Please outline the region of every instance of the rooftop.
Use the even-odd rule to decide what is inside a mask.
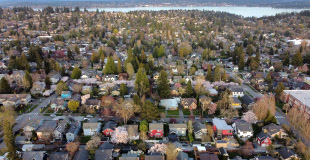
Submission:
[[[289,94],[297,99],[302,103],[307,106],[310,107],[310,90],[284,90],[285,93]]]

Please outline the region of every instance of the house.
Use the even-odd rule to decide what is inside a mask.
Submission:
[[[57,73],[57,74],[52,75],[50,78],[51,82],[54,84],[58,83],[59,79],[60,80],[62,76],[61,75]]]
[[[91,108],[97,109],[97,111],[100,107],[100,101],[97,99],[87,99],[85,103],[86,107]]]
[[[71,91],[62,91],[61,94],[61,98],[66,99],[70,99],[72,94]]]
[[[169,134],[172,134],[173,133],[177,135],[178,136],[186,136],[187,125],[184,123],[180,123],[182,124],[169,124]]]
[[[213,125],[213,129],[217,136],[217,137],[221,139],[224,136],[232,136],[233,134],[233,128],[229,125],[228,125],[224,119],[214,118],[213,120],[212,118]]]
[[[68,152],[52,152],[49,156],[49,160],[69,160],[69,156]]]
[[[111,135],[114,131],[117,125],[116,122],[112,121],[108,121],[107,124],[106,122],[102,130],[104,136],[111,136]]]
[[[159,104],[160,106],[164,106],[166,110],[177,110],[178,108],[178,103],[176,99],[161,99]]]
[[[66,134],[66,138],[67,142],[72,142],[76,139],[79,132],[81,128],[81,123],[79,122],[72,122],[70,125],[70,127],[67,132]]]
[[[86,149],[82,149],[80,148],[76,153],[74,156],[73,160],[88,160],[89,153],[88,152]]]
[[[92,91],[92,86],[83,86],[82,89],[81,93],[82,92],[84,94],[90,94]]]
[[[208,153],[200,152],[199,154],[200,160],[219,160],[218,156],[216,154]]]
[[[58,98],[51,101],[51,109],[56,110],[54,111],[58,111],[60,109],[61,110],[65,110],[67,106],[67,102],[63,99]]]
[[[111,160],[113,159],[112,154],[113,149],[97,149],[95,153],[95,160]]]
[[[254,102],[253,98],[248,95],[244,95],[241,99],[242,99],[243,106],[250,110],[250,108],[251,110],[254,104]]]
[[[101,127],[101,123],[83,123],[83,130],[84,136],[92,136],[100,132]]]
[[[149,123],[149,136],[152,137],[160,138],[163,137],[164,133],[163,123]]]
[[[119,160],[139,160],[140,159],[138,155],[136,154],[129,153],[125,154],[121,154],[123,155],[120,157],[119,156]]]
[[[22,159],[25,160],[45,160],[47,157],[46,151],[31,151],[27,152],[23,152],[22,155]]]
[[[198,121],[196,121],[193,125],[194,132],[195,138],[196,139],[202,139],[202,136],[205,134],[207,134],[207,130],[206,125]]]
[[[57,122],[55,121],[44,121],[42,125],[37,129],[36,133],[39,141],[41,141],[50,142],[52,139],[54,130],[55,130],[57,126]]]
[[[277,159],[270,156],[257,156],[252,159],[250,160],[277,160]]]
[[[292,150],[287,148],[288,147],[283,147],[278,150],[277,151],[279,155],[279,158],[282,160],[289,160],[298,159],[296,160],[300,159],[296,153]]]
[[[152,154],[148,155],[145,155],[145,160],[165,160],[165,156],[160,154]]]
[[[25,144],[22,146],[22,150],[23,152],[30,151],[43,150],[45,148],[45,144]]]
[[[193,110],[197,108],[197,100],[194,98],[182,98],[181,103],[184,109],[188,109]]]
[[[239,120],[241,121],[236,121],[236,122],[232,124],[232,126],[234,130],[234,134],[238,136],[240,138],[249,138],[253,136],[253,131],[252,124],[243,120]]]
[[[233,99],[231,104],[233,109],[241,109],[242,108],[241,103],[241,101],[236,97],[231,98]]]
[[[217,96],[218,95],[218,91],[213,88],[208,88],[210,89],[207,89],[209,93],[210,96]]]
[[[35,95],[40,94],[42,95],[44,90],[45,90],[46,85],[45,82],[34,82],[30,91],[31,93],[31,94]]]
[[[270,136],[272,138],[276,137],[277,135],[280,138],[285,138],[289,136],[287,135],[282,127],[273,123],[267,125],[263,127],[262,128],[263,132]]]
[[[139,136],[138,125],[124,125],[124,126],[128,132],[128,136],[129,140],[132,140],[130,141],[134,140],[138,140],[139,138]]]
[[[55,142],[56,141],[61,141],[63,140],[63,136],[65,132],[66,128],[68,124],[68,121],[66,120],[61,120],[58,124],[58,125],[54,131],[53,134]]]
[[[107,82],[114,82],[116,80],[115,75],[105,75],[103,78],[104,81]]]
[[[288,78],[288,74],[285,72],[279,72],[279,76],[283,79],[287,79]]]
[[[30,140],[31,139],[33,135],[33,131],[36,131],[42,123],[41,122],[40,120],[34,120],[32,121],[27,125],[23,128],[23,132],[25,136],[26,140]]]
[[[259,146],[264,147],[270,146],[271,144],[271,140],[269,136],[263,132],[261,132],[257,135],[256,142],[257,142]]]
[[[12,106],[17,107],[21,105],[28,105],[28,104],[31,100],[31,95],[29,94],[0,94],[0,105],[2,105],[6,107],[7,106]]]
[[[231,92],[232,90],[232,97],[243,97],[244,95],[244,93],[243,88],[242,88],[239,86],[232,86],[233,87],[230,87]]]

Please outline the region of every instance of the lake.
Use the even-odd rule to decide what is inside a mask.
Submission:
[[[228,6],[222,6],[224,7],[216,6],[208,6],[202,7],[204,6],[196,7],[138,7],[118,8],[98,8],[99,11],[116,12],[126,12],[133,11],[148,10],[152,11],[169,10],[194,10],[219,11],[226,12],[234,14],[243,16],[244,17],[253,17],[272,16],[281,13],[299,12],[303,10],[310,10],[308,9],[287,9],[281,8],[261,7],[248,7]],[[96,11],[96,8],[89,8],[86,10],[91,11]]]

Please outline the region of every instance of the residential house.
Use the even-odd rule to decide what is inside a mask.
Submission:
[[[249,138],[253,136],[253,131],[252,124],[243,120],[239,120],[241,121],[236,121],[236,122],[232,124],[232,126],[234,130],[235,135],[236,135],[240,138]]]
[[[271,139],[268,135],[263,132],[260,132],[257,136],[256,141],[258,145],[262,147],[266,147],[271,145]]]
[[[279,72],[279,74],[280,78],[285,79],[289,78],[288,77],[288,74],[285,72]]]
[[[61,98],[66,99],[70,99],[72,95],[72,92],[70,91],[62,91],[61,94]]]
[[[121,154],[123,155],[120,157],[119,156],[119,160],[139,160],[140,159],[138,155],[136,154],[129,153],[125,154]]]
[[[115,75],[105,75],[103,78],[104,81],[107,82],[114,82],[116,80]]]
[[[124,126],[128,132],[128,136],[129,140],[132,140],[130,141],[134,140],[138,140],[139,138],[139,136],[138,125],[124,125]]]
[[[58,98],[51,101],[51,109],[56,110],[54,111],[58,111],[60,109],[61,110],[65,110],[67,106],[67,102],[65,100]]]
[[[112,121],[108,121],[107,124],[106,122],[102,130],[104,136],[111,136],[111,135],[114,131],[117,125],[116,122]]]
[[[88,160],[89,153],[88,152],[86,149],[82,149],[80,148],[75,154],[73,160]]]
[[[22,155],[22,160],[43,160],[47,159],[47,156],[46,151],[31,151],[27,152],[23,152]]]
[[[152,137],[160,138],[164,136],[164,130],[163,125],[165,124],[161,123],[149,123],[149,136]]]
[[[217,136],[217,137],[221,139],[224,136],[232,136],[233,134],[233,128],[229,125],[228,125],[224,119],[214,118],[213,120],[212,118],[213,125],[213,129]]]
[[[34,82],[32,87],[30,91],[31,93],[31,94],[35,95],[40,94],[42,95],[44,90],[45,90],[46,85],[45,82]]]
[[[210,96],[217,96],[218,95],[218,91],[217,90],[213,88],[208,88],[210,89],[207,89],[209,93]]]
[[[36,133],[39,141],[51,142],[49,141],[51,141],[53,137],[53,133],[57,126],[57,122],[55,121],[44,121],[42,125],[37,129]]]
[[[95,153],[95,160],[111,160],[113,159],[112,154],[113,149],[97,149]]]
[[[198,121],[196,121],[193,125],[194,132],[195,138],[196,139],[202,139],[202,136],[205,134],[207,134],[207,130],[206,125]]]
[[[53,133],[54,139],[56,141],[62,141],[64,136],[65,131],[68,124],[68,121],[66,120],[62,120],[58,122],[58,126],[56,128]]]
[[[184,123],[180,123],[182,124],[169,124],[169,134],[172,134],[173,133],[177,135],[178,136],[186,136],[187,125]]]
[[[252,159],[250,160],[277,160],[277,159],[270,156],[256,156]]]
[[[282,160],[291,160],[295,159],[293,160],[298,160],[300,159],[296,153],[292,150],[287,148],[288,147],[283,147],[277,150],[277,151],[279,155],[279,158]]]
[[[160,106],[164,106],[166,110],[177,110],[178,108],[178,103],[176,99],[161,99],[159,104]]]
[[[50,79],[53,84],[57,84],[61,78],[62,76],[61,75],[57,73],[57,74],[52,75],[50,78]]]
[[[241,101],[236,97],[231,98],[233,99],[231,104],[233,109],[241,109],[242,108],[241,103]]]
[[[82,92],[84,94],[90,94],[92,91],[92,86],[83,86],[82,89],[81,93]]]
[[[280,138],[285,138],[289,136],[287,135],[289,134],[285,133],[284,129],[280,126],[273,123],[267,125],[263,127],[262,128],[263,132],[267,134],[272,138],[276,137],[277,135]]]
[[[218,156],[216,154],[208,153],[200,152],[199,154],[200,160],[219,160]]]
[[[12,106],[17,107],[21,105],[28,105],[28,104],[31,100],[31,95],[29,94],[0,94],[0,105],[7,106]]]
[[[66,134],[66,138],[67,142],[72,142],[76,139],[79,132],[81,128],[81,122],[80,122],[76,121],[78,122],[73,122],[70,124],[70,128],[68,130]]]
[[[100,101],[97,99],[87,99],[85,103],[86,107],[91,108],[97,109],[97,111],[100,107]]]
[[[160,154],[152,154],[148,155],[145,155],[145,160],[165,160],[165,156]]]
[[[241,99],[242,99],[243,107],[245,107],[250,110],[251,110],[254,104],[254,102],[253,98],[248,95],[244,95]]]
[[[69,160],[69,153],[67,152],[52,152],[49,156],[49,160]]]
[[[195,110],[197,107],[197,100],[194,98],[182,98],[181,103],[184,109],[186,109]]]
[[[238,86],[233,86],[231,87],[230,88],[231,92],[232,90],[232,97],[243,97],[244,96],[244,92],[242,87]]]
[[[23,132],[25,136],[26,140],[30,140],[31,139],[33,135],[33,131],[36,131],[42,123],[40,123],[44,121],[36,120],[34,120],[32,121],[27,125],[23,128]]]
[[[83,123],[83,130],[84,136],[92,136],[100,132],[101,127],[101,123]]]

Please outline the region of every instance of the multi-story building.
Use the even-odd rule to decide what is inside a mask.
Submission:
[[[283,93],[282,100],[284,103],[288,103],[289,105],[293,107],[297,107],[301,112],[308,113],[306,114],[309,118],[310,116],[310,90],[284,90]]]

